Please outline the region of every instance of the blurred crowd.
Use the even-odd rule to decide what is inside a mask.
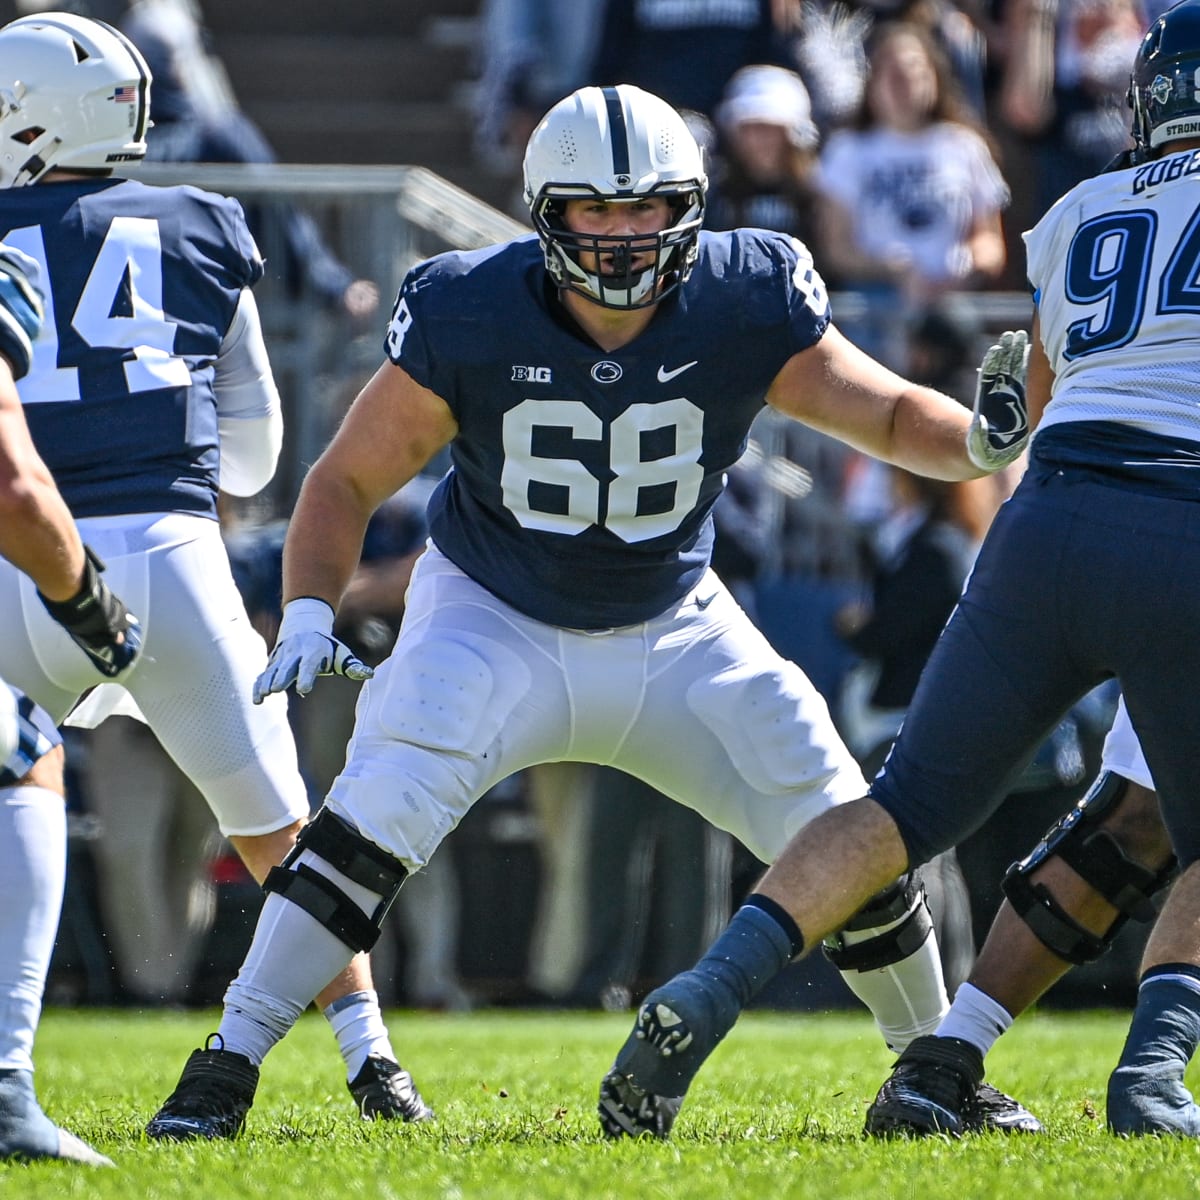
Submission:
[[[830,289],[855,298],[833,316],[846,334],[899,371],[970,403],[977,360],[989,337],[968,294],[1024,286],[1020,235],[1072,184],[1099,171],[1128,144],[1127,76],[1142,29],[1166,6],[1164,0],[483,0],[479,13],[476,154],[489,171],[513,179],[512,214],[526,218],[519,196],[520,159],[528,134],[551,104],[583,83],[634,82],[682,109],[707,155],[709,228],[755,225],[790,232],[808,244]],[[528,772],[480,804],[428,869],[405,885],[375,966],[385,1001],[450,1010],[502,1000],[622,1008],[699,955],[753,881],[759,865],[727,836],[633,780],[608,769],[561,764]],[[1014,470],[970,484],[936,484],[884,467],[811,430],[764,415],[718,509],[717,568],[771,641],[811,675],[867,771],[880,763],[992,516],[1015,482]],[[144,1004],[212,1002],[240,960],[258,899],[194,790],[137,721],[116,717],[93,731],[71,733],[77,868],[50,996]],[[271,162],[269,141],[239,109],[203,32],[203,0],[96,1],[68,6],[122,25],[155,72],[149,158],[174,161]],[[426,480],[418,480],[377,514],[335,632],[370,664],[386,656],[402,617],[405,580],[423,544]],[[249,212],[256,238],[280,244],[288,285],[357,322],[371,322],[396,280],[356,280],[302,210]],[[1104,693],[1074,711],[1027,774],[1013,856],[1091,776],[1116,697]],[[1009,839],[987,830],[966,848],[969,888],[952,862],[930,881],[942,922],[949,984],[965,977],[973,953],[972,904],[990,914]],[[314,809],[341,765],[357,688],[337,678],[291,708]],[[269,644],[278,621],[283,515],[267,525],[230,511],[226,536],[247,606]],[[490,871],[510,899],[506,925],[486,892]]]

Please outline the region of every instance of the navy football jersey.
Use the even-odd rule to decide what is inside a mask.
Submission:
[[[219,465],[217,406],[213,385],[215,360],[243,289],[261,278],[262,262],[237,201],[187,187],[153,188],[131,180],[99,179],[42,184],[0,191],[0,238],[38,261],[46,316],[34,348],[32,368],[18,386],[34,442],[76,517],[159,511],[183,511],[215,516]]]
[[[804,245],[783,235],[754,230],[702,234],[698,261],[687,283],[658,307],[650,324],[631,344],[609,353],[601,350],[564,318],[548,285],[541,246],[533,235],[483,251],[444,254],[413,268],[400,291],[386,343],[389,358],[446,401],[458,422],[450,471],[434,493],[429,508],[431,539],[459,567],[510,605],[546,623],[573,628],[607,628],[639,623],[665,610],[695,585],[709,562],[713,535],[712,508],[723,488],[726,470],[739,458],[769,386],[789,357],[819,341],[830,319],[826,292]]]

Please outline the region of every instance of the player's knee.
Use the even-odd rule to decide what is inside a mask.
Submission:
[[[1015,912],[1050,951],[1071,964],[1085,964],[1105,953],[1128,918],[1147,921],[1155,916],[1153,897],[1174,875],[1175,861],[1159,814],[1156,794],[1112,772],[1103,772],[1080,802],[1049,829],[1030,854],[1010,867],[1003,881],[1004,892]],[[1078,919],[1083,907],[1098,898],[1117,912],[1104,929],[1089,928]],[[1060,865],[1068,867],[1088,892],[1084,899],[1067,894],[1072,889],[1058,882]]]
[[[906,959],[922,946],[934,930],[924,888],[915,874],[909,873],[873,897],[851,920],[843,930],[825,941],[824,954],[839,971],[865,971],[881,969]]]
[[[1131,780],[1127,780],[1125,790],[1116,803],[1101,817],[1101,827],[1118,842],[1127,856],[1149,870],[1159,871],[1170,866],[1173,856],[1171,842],[1162,818],[1157,793]]]
[[[409,872],[401,862],[364,837],[326,808],[322,808],[312,822],[303,828],[283,863],[267,872],[263,890],[276,893],[301,908],[355,952],[370,950],[379,936],[383,920]],[[380,899],[368,913],[337,881],[341,877]],[[299,859],[306,851],[333,870],[329,876]]]
[[[263,883],[272,868],[281,864],[293,848],[303,827],[303,822],[297,821],[282,829],[259,835],[230,835],[229,840],[249,872],[258,883]]]

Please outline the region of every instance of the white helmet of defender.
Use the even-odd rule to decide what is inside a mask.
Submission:
[[[608,308],[633,309],[653,304],[687,279],[697,256],[707,180],[699,147],[680,114],[663,100],[636,87],[625,85],[581,88],[556,104],[531,134],[524,160],[524,197],[544,248],[547,269],[560,289],[572,290]],[[570,232],[563,222],[563,203],[571,198],[596,198],[615,203],[656,196],[669,198],[674,216],[672,225],[657,235],[601,238]],[[629,264],[633,253],[656,248],[653,265],[611,276],[584,270],[579,254],[613,249],[614,243],[627,247],[621,259]]]
[[[127,37],[105,23],[68,13],[51,12],[22,17],[0,28],[0,188],[33,184],[50,168],[100,169],[140,161],[146,153],[145,137],[149,121],[150,72],[141,54]]]

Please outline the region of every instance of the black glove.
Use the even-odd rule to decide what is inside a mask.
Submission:
[[[108,677],[115,677],[133,662],[141,647],[141,633],[139,621],[110,590],[100,577],[105,565],[92,550],[85,546],[85,566],[82,586],[77,594],[67,601],[52,601],[39,592],[39,596],[47,610],[88,656],[100,672]]]

